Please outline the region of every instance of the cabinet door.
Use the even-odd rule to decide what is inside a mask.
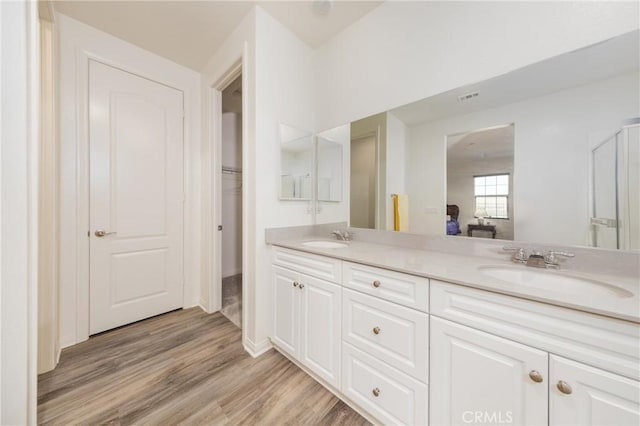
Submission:
[[[298,274],[290,270],[278,267],[273,267],[273,275],[274,283],[273,287],[274,299],[274,319],[273,340],[280,348],[296,358],[298,356],[299,342],[299,299],[300,295],[298,278]]]
[[[640,425],[640,382],[573,361],[551,355],[550,364],[550,425]]]
[[[503,424],[532,425],[547,424],[548,408],[548,353],[515,342],[432,316],[431,320],[430,411],[430,425]]]
[[[341,287],[337,285],[321,280],[302,275],[300,281],[301,307],[300,305],[301,342],[300,359],[302,363],[326,381],[338,389],[340,385],[341,341]]]

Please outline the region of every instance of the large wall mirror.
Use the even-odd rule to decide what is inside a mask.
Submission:
[[[638,147],[640,143],[640,32],[634,32],[531,65],[504,75],[444,93],[351,123],[350,168],[345,171],[350,193],[343,196],[351,204],[345,218],[352,226],[393,230],[398,212],[395,196],[400,195],[409,201],[400,205],[403,228],[413,234],[449,235],[453,238],[492,238],[553,244],[628,249],[638,249],[638,197]]]

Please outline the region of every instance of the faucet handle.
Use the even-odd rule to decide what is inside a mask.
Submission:
[[[519,263],[523,263],[526,262],[528,257],[526,253],[524,248],[520,247],[510,246],[504,246],[503,249],[505,251],[513,251],[514,253],[512,256],[512,261]]]
[[[557,266],[559,262],[556,256],[560,256],[564,257],[571,258],[575,257],[575,254],[567,252],[550,250],[544,257],[544,260],[547,265],[553,265]]]

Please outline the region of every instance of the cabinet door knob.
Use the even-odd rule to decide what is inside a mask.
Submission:
[[[377,335],[381,332],[381,331],[380,327],[377,327],[377,326],[373,328],[373,333]]]
[[[303,289],[304,288],[304,284],[302,283],[300,283],[299,286],[300,289]]]
[[[534,370],[532,370],[529,374],[529,378],[530,376],[531,380],[537,383],[539,383],[543,382],[543,377],[538,371]]]
[[[293,287],[298,287],[299,283],[296,281],[293,282]]]
[[[570,385],[567,383],[561,380],[562,381],[558,381],[557,386],[558,390],[563,393],[568,395],[572,393],[572,389]]]
[[[373,287],[377,288],[380,287],[381,283],[379,280],[375,280],[374,282],[373,280]]]
[[[377,397],[380,395],[380,391],[379,388],[374,388],[372,391],[373,395],[376,397]]]

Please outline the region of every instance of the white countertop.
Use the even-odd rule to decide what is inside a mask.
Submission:
[[[279,241],[270,241],[273,245],[339,259],[421,276],[490,291],[597,314],[633,322],[640,323],[640,279],[557,270],[548,271],[541,268],[535,268],[515,264],[508,259],[502,260],[490,258],[459,255],[355,241],[349,241],[347,247],[339,248],[319,248],[304,246],[302,242],[323,240],[317,236]],[[551,288],[542,288],[507,282],[486,275],[478,268],[486,266],[503,266],[509,268],[525,268],[543,273],[556,274],[592,281],[599,281],[632,293],[631,297],[622,297],[616,292],[594,284],[586,284],[584,290],[580,292]]]

